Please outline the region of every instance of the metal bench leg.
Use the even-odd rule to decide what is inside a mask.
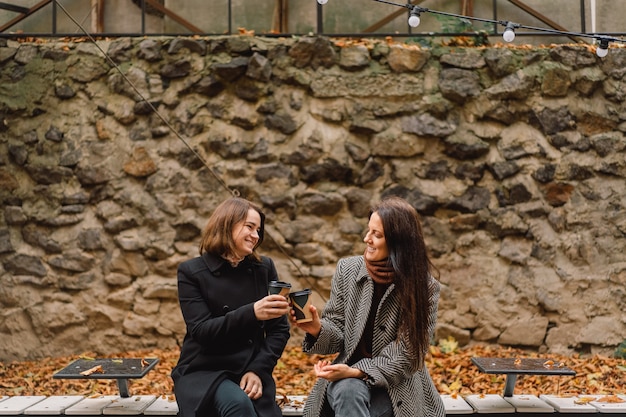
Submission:
[[[514,387],[516,382],[517,374],[507,374],[504,391],[504,397],[512,397],[514,392]]]
[[[130,397],[128,385],[128,379],[117,379],[117,381],[120,393],[120,396],[124,398]]]

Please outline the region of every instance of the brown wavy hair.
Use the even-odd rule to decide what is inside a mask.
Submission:
[[[389,251],[388,264],[393,268],[395,275],[394,282],[400,298],[402,320],[398,335],[408,342],[410,351],[420,368],[423,364],[430,345],[429,320],[431,288],[429,284],[431,277],[436,270],[429,257],[424,238],[419,214],[414,207],[405,200],[395,195],[384,199],[372,208],[370,215],[376,212],[382,221],[386,243]]]
[[[252,209],[259,213],[261,219],[261,223],[258,231],[259,239],[253,250],[252,254],[248,255],[259,261],[260,257],[256,251],[263,241],[264,237],[264,233],[265,215],[259,206],[243,198],[237,197],[231,197],[220,204],[214,211],[208,220],[202,232],[199,248],[200,254],[209,253],[219,256],[226,254],[233,254],[235,251],[235,244],[232,234],[234,227],[238,224],[245,221],[249,210]]]

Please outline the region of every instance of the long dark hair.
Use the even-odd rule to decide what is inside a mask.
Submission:
[[[430,260],[424,239],[420,218],[417,210],[405,200],[399,197],[393,196],[384,199],[372,208],[371,214],[376,212],[382,221],[385,239],[389,253],[388,261],[395,274],[394,283],[400,298],[401,314],[402,320],[398,335],[408,342],[410,352],[421,368],[429,349],[430,340],[429,329],[429,320],[431,288],[429,284],[431,276],[436,269]]]
[[[257,262],[260,258],[256,251],[263,241],[264,235],[264,231],[265,215],[259,207],[253,203],[245,199],[238,197],[231,197],[223,202],[218,206],[210,217],[202,232],[201,237],[199,250],[201,255],[206,252],[219,256],[226,254],[230,255],[235,253],[235,243],[232,236],[233,229],[238,224],[246,220],[249,210],[252,209],[259,213],[261,220],[260,227],[258,231],[259,239],[251,255]]]

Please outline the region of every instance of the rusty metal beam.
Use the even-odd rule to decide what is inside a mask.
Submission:
[[[51,0],[44,0],[39,3],[28,9],[26,13],[23,13],[19,16],[17,16],[6,23],[0,27],[0,33],[3,32],[18,23],[47,5],[53,1]]]
[[[202,34],[203,31],[183,18],[178,15],[154,0],[145,0],[146,4],[148,4],[157,10],[166,15],[176,22],[180,24],[192,32],[198,34]]]
[[[372,25],[367,28],[363,30],[363,33],[367,33],[374,32],[403,14],[407,13],[404,9],[400,9],[395,12],[388,15]],[[425,0],[413,0],[409,4],[417,5],[423,2]]]
[[[553,29],[564,32],[569,32],[568,30],[526,4],[520,0],[507,0],[520,9],[541,21]],[[407,12],[403,9],[400,9],[386,16],[377,22],[363,30],[363,33],[370,33],[375,31]],[[474,0],[463,0],[462,5],[462,14],[469,16],[473,16]],[[568,35],[569,38],[577,42],[582,42],[581,38],[574,35]],[[409,3],[417,6],[425,0],[416,0]]]
[[[474,0],[463,0],[462,6],[462,10],[461,14],[465,16],[473,16],[474,12]]]
[[[401,9],[385,17],[362,31],[365,33],[369,33],[374,32],[403,14],[407,12]],[[463,0],[462,5],[462,14],[469,16],[473,16],[473,12],[474,0]],[[415,0],[408,3],[414,5],[418,5],[426,0]]]
[[[568,30],[537,11],[520,0],[507,0],[511,3],[527,13],[541,21],[552,28],[556,30],[565,32],[569,32]],[[572,35],[568,35],[569,38],[577,42],[582,42],[582,39],[576,36]]]
[[[15,5],[3,2],[0,2],[0,9],[8,10],[11,11],[24,14],[25,13],[27,13],[29,9],[25,7]]]
[[[97,0],[97,13],[98,15],[96,25],[97,23],[97,30],[99,33],[104,32],[104,28],[105,26],[104,22],[105,0]]]
[[[146,3],[166,15],[192,32],[198,34],[204,33],[203,31],[175,13],[171,11],[154,0],[145,0]],[[41,2],[28,9],[28,11],[16,17],[0,27],[0,33],[5,31],[14,25],[20,22],[29,16],[51,3],[54,0],[42,0]]]
[[[288,30],[288,0],[275,0],[275,4],[273,14],[272,28],[272,32],[277,33],[286,33]]]

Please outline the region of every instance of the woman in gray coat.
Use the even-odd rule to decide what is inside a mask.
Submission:
[[[231,198],[222,203],[213,213],[202,233],[200,249],[200,256],[181,263],[178,270],[178,292],[181,309],[187,328],[178,363],[172,373],[175,393],[181,417],[278,417],[282,415],[276,401],[276,388],[272,372],[289,338],[289,324],[287,318],[289,305],[284,296],[268,295],[268,282],[279,279],[272,259],[256,254],[256,248],[263,242],[264,222],[265,216],[257,206],[242,198]]]
[[[330,298],[320,317],[315,306],[310,307],[314,321],[297,324],[292,310],[291,322],[306,332],[303,342],[303,351],[316,354],[339,354],[333,362],[321,361],[314,366],[318,379],[305,404],[304,417],[332,416],[341,417],[359,416],[394,417],[445,417],[444,405],[424,363],[435,326],[440,287],[432,275],[434,268],[428,257],[418,213],[409,203],[399,197],[391,197],[382,201],[372,209],[364,242],[367,246],[364,255],[341,259],[338,263],[332,282]]]

